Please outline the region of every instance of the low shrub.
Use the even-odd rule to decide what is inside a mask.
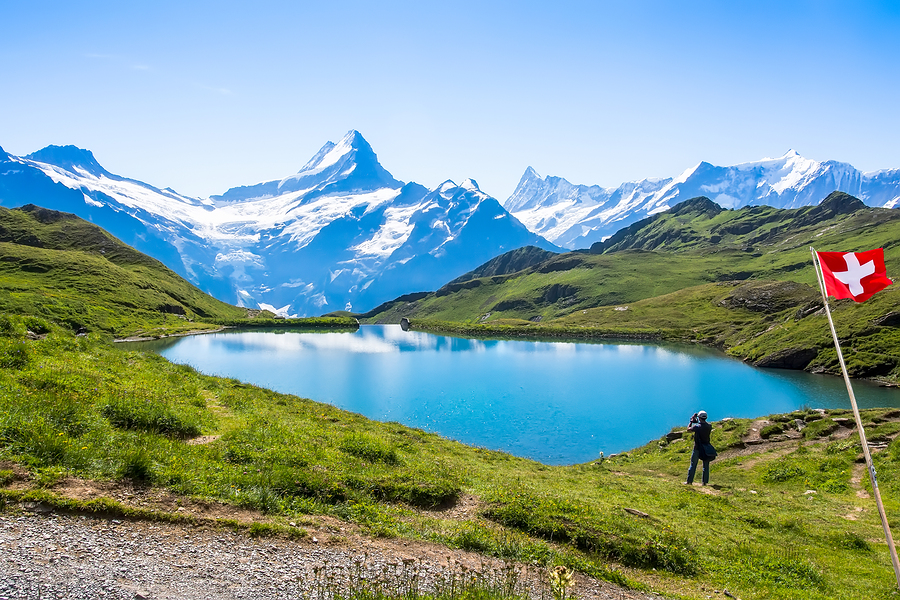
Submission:
[[[847,532],[836,533],[831,536],[831,540],[836,546],[852,550],[867,552],[871,552],[872,548],[868,541],[857,533],[855,532],[845,531]]]
[[[40,466],[64,464],[71,445],[70,441],[67,436],[57,431],[43,419],[38,419],[29,423],[23,423],[7,428],[4,437],[12,438],[14,447],[16,446],[33,459],[33,464]]]
[[[22,370],[29,366],[32,360],[31,350],[28,344],[22,341],[7,338],[0,340],[0,368],[15,370]]]
[[[803,429],[803,436],[807,439],[813,439],[828,436],[841,427],[837,423],[830,419],[823,419],[814,421],[808,423],[807,427]]]
[[[773,585],[786,588],[826,590],[826,581],[820,570],[803,555],[787,546],[781,551],[774,551],[741,543],[734,550],[734,560],[726,571],[731,579],[741,581],[749,587],[760,589]]]
[[[0,336],[7,337],[19,337],[25,334],[24,330],[20,322],[9,315],[4,314],[0,316]]]
[[[763,427],[760,431],[760,437],[764,439],[768,439],[773,435],[782,434],[785,430],[785,425],[782,423],[773,423]]]
[[[281,528],[271,524],[258,522],[254,522],[249,525],[248,531],[249,535],[256,538],[261,537],[272,537],[278,534]]]
[[[762,477],[763,481],[779,483],[806,477],[806,471],[798,465],[788,461],[782,460],[778,460],[769,464],[764,471]]]
[[[274,489],[288,496],[301,496],[316,499],[329,505],[348,500],[351,492],[343,482],[335,479],[328,471],[320,470],[291,470],[285,469],[272,476],[272,485]]]
[[[43,318],[32,316],[23,317],[23,323],[27,330],[39,335],[50,333],[51,329],[51,325]]]
[[[15,474],[12,470],[0,469],[0,486],[5,486],[11,483],[16,479]]]
[[[120,396],[111,400],[101,408],[101,414],[108,419],[113,426],[123,429],[134,430],[161,434],[175,438],[186,438],[195,437],[200,434],[200,422],[199,418],[172,410],[172,408],[158,402],[131,397]]]
[[[855,436],[847,439],[837,440],[828,444],[825,448],[825,453],[829,455],[841,454],[849,451],[855,454],[862,452],[862,448],[859,438]]]
[[[370,491],[376,499],[391,501],[399,501],[414,506],[425,508],[431,508],[455,501],[461,491],[459,483],[451,479],[443,481],[439,479],[419,479],[418,474],[412,473],[375,482]]]
[[[396,450],[383,441],[373,436],[363,433],[353,433],[344,437],[339,447],[343,452],[370,462],[378,462],[390,465],[395,465],[399,464],[400,460]]]
[[[631,567],[656,568],[679,574],[690,575],[700,570],[692,545],[666,527],[653,526],[647,529],[623,519],[603,519],[587,513],[580,507],[568,502],[555,499],[545,499],[520,492],[509,494],[500,493],[493,503],[483,513],[486,517],[498,523],[550,541],[570,543],[579,550],[597,554]]]
[[[454,547],[469,551],[480,552],[486,554],[492,554],[496,546],[495,537],[495,533],[480,523],[469,521],[464,521],[453,526],[449,536],[449,542]]]
[[[122,461],[117,471],[117,475],[123,479],[128,479],[134,482],[141,483],[149,483],[153,481],[154,477],[154,465],[150,453],[143,447],[128,449],[122,458]]]

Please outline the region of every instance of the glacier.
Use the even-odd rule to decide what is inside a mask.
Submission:
[[[327,142],[298,172],[283,179],[234,188],[208,198],[193,198],[107,172],[89,151],[71,146],[51,146],[24,157],[12,156],[0,149],[0,205],[11,207],[31,203],[76,214],[103,227],[127,243],[156,258],[211,295],[235,305],[268,310],[280,316],[309,316],[340,310],[364,311],[407,292],[432,290],[504,252],[531,244],[551,251],[560,249],[529,230],[469,178],[459,185],[449,180],[432,191],[418,184],[398,181],[380,164],[373,149],[358,131],[352,130],[336,143]]]

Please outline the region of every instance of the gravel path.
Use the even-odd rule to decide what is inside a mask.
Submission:
[[[308,598],[326,600],[335,586],[347,583],[349,573],[363,573],[369,582],[382,582],[386,589],[401,589],[418,584],[418,590],[427,590],[442,578],[476,570],[495,578],[502,577],[503,564],[472,554],[416,542],[355,539],[332,548],[309,540],[295,542],[279,539],[256,539],[224,529],[198,529],[175,525],[100,519],[51,513],[43,514],[0,512],[0,600],[22,599],[209,600],[251,599],[258,600]],[[579,599],[625,600],[657,600],[659,596],[627,590],[578,576],[575,591]],[[537,580],[537,571],[525,569],[519,577],[520,589],[537,599],[550,597],[548,592]]]

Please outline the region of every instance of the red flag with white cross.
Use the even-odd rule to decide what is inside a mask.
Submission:
[[[816,271],[822,275],[819,281],[825,311],[834,342],[837,356],[848,392],[861,445],[870,476],[872,494],[875,499],[887,543],[898,588],[900,588],[900,557],[894,544],[890,526],[878,486],[876,473],[867,441],[864,427],[827,299],[827,294],[839,298],[851,298],[857,302],[863,302],[879,291],[890,285],[893,281],[887,277],[882,248],[861,252],[818,252],[811,248],[814,260],[821,267]]]
[[[886,276],[883,249],[877,249],[861,252],[817,252],[827,293],[836,298],[851,298],[857,302],[863,302],[879,291],[892,284],[892,280]]]

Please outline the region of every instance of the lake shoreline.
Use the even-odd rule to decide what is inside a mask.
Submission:
[[[688,335],[683,330],[669,329],[626,330],[548,326],[517,325],[466,324],[421,320],[417,326],[415,321],[409,320],[409,330],[477,339],[500,339],[534,341],[623,341],[651,341],[689,344],[717,350],[726,356],[739,359],[750,366],[763,369],[781,369],[789,371],[800,371],[816,375],[823,375],[841,378],[843,374],[822,369],[811,370],[786,366],[775,366],[758,361],[753,361],[745,356],[728,353],[729,348],[722,343],[710,342]],[[876,376],[872,377],[850,377],[854,380],[870,382],[886,388],[900,388],[900,382]]]
[[[664,435],[702,407],[714,418],[746,418],[792,411],[804,406],[839,409],[847,405],[846,389],[840,379],[814,377],[808,373],[755,368],[706,346],[676,341],[638,339],[568,340],[481,339],[403,330],[398,326],[365,325],[353,333],[228,330],[228,335],[187,337],[138,343],[176,363],[189,365],[204,373],[222,375],[275,391],[313,399],[382,422],[395,421],[474,446],[487,448],[553,465],[578,464],[641,445],[646,438]],[[872,382],[860,381],[855,385],[862,407],[900,407],[900,394]],[[640,426],[620,427],[621,422],[632,422]]]

